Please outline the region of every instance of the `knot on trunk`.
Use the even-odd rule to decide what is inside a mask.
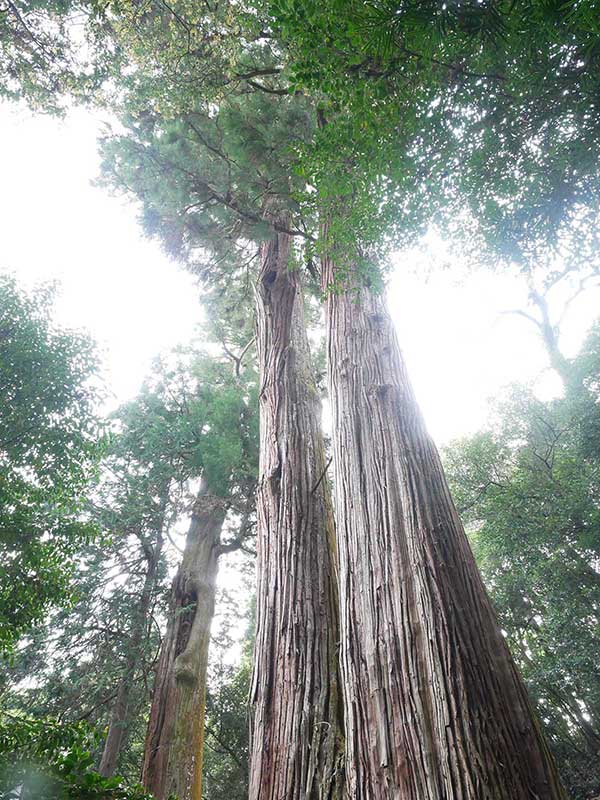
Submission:
[[[384,383],[379,384],[375,384],[371,386],[368,393],[374,395],[384,400],[388,395],[394,388],[393,384]]]
[[[268,480],[270,484],[272,491],[276,494],[280,494],[280,488],[282,473],[282,466],[280,461],[278,461],[277,465],[272,469],[268,475]]]
[[[264,275],[263,280],[263,284],[267,287],[272,286],[275,282],[277,278],[277,274],[276,270],[270,270]]]
[[[378,328],[382,327],[386,322],[386,317],[381,313],[376,312],[369,315],[369,317],[374,326]]]
[[[223,498],[213,494],[207,493],[201,493],[196,499],[193,506],[192,513],[195,516],[200,516],[203,514],[212,514],[225,507],[226,508],[226,502]]]
[[[183,651],[175,660],[174,667],[175,680],[180,683],[190,686],[194,686],[198,680],[198,672],[195,666],[192,654],[187,651]]]

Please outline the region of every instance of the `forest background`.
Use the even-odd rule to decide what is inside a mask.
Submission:
[[[477,475],[473,480],[469,481],[472,471],[473,464],[485,471],[485,468],[489,466],[490,461],[493,461],[493,468],[496,469],[498,464],[507,463],[511,464],[509,472],[512,476],[517,482],[517,489],[522,484],[517,481],[518,476],[518,468],[520,463],[519,456],[519,449],[524,448],[524,458],[527,462],[527,448],[530,444],[533,452],[537,452],[535,448],[537,440],[535,434],[535,425],[531,426],[531,420],[546,415],[548,420],[552,415],[557,415],[560,417],[563,413],[571,416],[578,411],[569,407],[567,402],[570,398],[566,397],[565,406],[561,411],[560,401],[554,401],[549,398],[556,396],[560,396],[560,392],[556,387],[548,386],[545,388],[545,392],[540,395],[538,390],[538,397],[530,396],[525,389],[518,390],[516,400],[514,397],[514,392],[512,401],[515,405],[506,412],[497,412],[497,420],[504,420],[503,424],[508,432],[502,435],[496,443],[494,440],[494,433],[489,433],[484,435],[483,439],[476,439],[471,442],[458,446],[451,452],[449,463],[450,467],[450,477],[454,481],[456,493],[458,497],[466,497],[464,504],[464,509],[468,519],[468,513],[472,508],[475,501],[480,502],[478,487],[482,485],[486,485],[485,476]],[[584,739],[592,749],[595,747],[594,740],[595,733],[585,732],[586,725],[592,718],[589,712],[589,706],[579,707],[580,697],[578,694],[581,690],[576,690],[572,696],[577,698],[575,701],[575,708],[567,709],[563,706],[557,717],[553,719],[551,713],[549,716],[549,724],[554,726],[554,732],[550,734],[555,738],[558,743],[556,746],[558,757],[563,759],[563,774],[566,775],[572,790],[582,797],[591,797],[598,787],[593,783],[596,779],[594,775],[584,774],[585,770],[580,763],[574,766],[573,760],[574,760],[573,752],[578,752],[576,745],[569,754],[569,748],[565,748],[565,741],[574,738],[573,729],[579,724],[580,728],[584,731]],[[558,670],[558,672],[553,672],[553,680],[556,684],[560,683],[556,675],[573,675],[573,671],[581,670],[581,674],[586,674],[585,665],[579,664],[573,667],[573,664],[567,665],[565,653],[561,662],[556,653],[548,654],[547,650],[540,649],[537,653],[531,647],[531,643],[524,648],[524,654],[521,654],[521,659],[524,659],[521,664],[532,683],[534,694],[537,689],[539,693],[538,702],[544,703],[548,703],[548,695],[544,696],[544,675],[540,674],[540,670],[535,668],[543,664],[542,674],[546,670]],[[492,502],[490,507],[479,509],[480,513],[487,515],[486,519],[491,524],[491,532],[489,541],[491,544],[487,549],[485,545],[477,550],[480,558],[480,565],[483,567],[485,575],[486,559],[488,560],[489,575],[494,575],[494,564],[501,563],[502,558],[506,558],[506,554],[510,548],[508,545],[508,539],[505,541],[501,538],[508,535],[507,531],[514,530],[515,520],[505,519],[506,513],[506,509],[502,510],[502,504],[500,501],[500,509]],[[495,600],[500,603],[499,609],[502,616],[503,613],[503,621],[507,620],[513,625],[513,629],[508,625],[509,634],[513,634],[516,638],[513,643],[518,654],[518,642],[527,641],[528,632],[515,633],[515,631],[520,631],[519,624],[524,623],[522,618],[515,619],[516,610],[511,604],[511,597],[510,586],[503,586],[496,575],[496,582],[489,585],[497,590]],[[549,542],[551,542],[551,537],[548,531],[544,528],[544,524],[541,519],[537,519],[535,530],[531,538],[533,542],[536,535],[541,536],[541,549],[536,551],[535,547],[530,554],[530,558],[529,563],[524,565],[524,572],[522,576],[524,586],[527,579],[527,571],[530,567],[529,576],[531,579],[531,568],[535,574],[535,580],[540,581],[544,586],[544,579],[550,585],[556,576],[553,578],[546,577],[539,571],[539,561],[536,561],[536,552],[539,559],[540,553],[548,555]],[[136,771],[134,766],[136,758],[136,745],[139,750],[140,744],[140,731],[143,726],[144,711],[143,710],[144,701],[140,697],[137,740],[132,727],[132,735],[128,737],[129,743],[127,752],[122,755],[124,765],[131,764],[127,777],[130,782]],[[218,719],[220,724],[221,720],[218,716],[218,705],[219,691],[229,691],[232,685],[236,687],[236,680],[239,680],[239,675],[234,671],[232,671],[228,665],[221,662],[220,667],[216,667],[219,674],[214,680],[216,702],[215,707],[217,711],[216,719]],[[64,699],[60,700],[61,692],[65,690],[53,685],[50,693],[45,710],[43,702],[37,712],[38,718],[41,713],[51,709],[56,713],[58,710],[58,718],[62,720],[65,713],[67,719],[72,712],[72,701],[66,704],[65,708],[61,709],[61,702],[65,702]],[[574,306],[575,311],[573,316],[577,319],[573,329],[575,331],[579,329],[573,336],[573,345],[577,339],[582,340],[582,328],[587,327],[584,321],[583,308],[593,309],[593,305],[594,301],[589,299],[592,293],[587,291],[581,293],[577,299],[580,303],[579,307]],[[435,261],[436,259],[444,262],[450,257],[444,251],[442,247],[438,247],[438,249],[433,251],[433,256],[431,250],[427,256],[413,254],[409,257],[416,262],[419,275],[418,280],[423,280],[423,273],[428,271],[427,265],[429,260]],[[594,346],[593,341],[584,352],[581,358],[581,366],[576,367],[584,377],[585,382],[591,380],[597,372],[596,362],[594,362]],[[236,747],[228,749],[217,741],[218,737],[216,735],[212,743],[213,751],[217,752],[217,765],[212,764],[212,768],[218,775],[220,770],[224,770],[231,769],[232,765],[227,763],[227,758],[231,759],[231,750]],[[587,480],[589,486],[593,486],[596,474],[593,470],[589,475],[576,474],[567,470],[565,480],[570,481],[569,486],[569,491],[574,490],[578,487],[581,488],[581,484],[574,481],[582,481],[584,487],[582,497],[585,497],[585,485]],[[517,323],[521,325],[519,331],[528,331],[520,336],[528,336],[529,330],[536,332],[533,326],[529,329],[526,327],[531,321],[524,320],[521,314],[521,319],[510,319],[502,320],[502,330],[515,329]],[[538,615],[540,619],[549,622],[552,617],[552,609],[557,610],[559,602],[564,602],[566,594],[559,594],[551,597],[551,605],[543,607],[546,609],[543,615]],[[570,451],[575,463],[581,463],[590,458],[590,454],[577,453],[576,448],[580,446],[578,442],[571,442],[567,441],[565,444],[567,456]],[[26,685],[25,696],[30,699],[23,700],[22,698],[17,701],[15,708],[18,708],[21,704],[30,714],[32,709],[31,702],[34,694],[38,702],[41,694],[37,690],[33,692]],[[560,293],[555,305],[559,312],[561,307],[565,305],[566,298],[573,292],[577,290],[579,278],[575,269],[575,281],[560,297]],[[434,276],[429,279],[429,283],[423,291],[427,296],[427,311],[430,315],[439,319],[440,315],[440,308],[432,308],[429,304],[430,294],[426,294],[430,291],[432,285],[435,285],[436,278]],[[20,669],[29,674],[32,668],[31,653],[31,647],[27,653],[29,643],[26,639],[23,649],[24,654]],[[231,728],[236,735],[240,735],[240,731],[244,728],[244,724],[240,724],[240,718],[239,717],[231,723]],[[525,434],[522,427],[519,430],[519,435],[515,436],[515,434],[507,430],[511,425],[515,425],[520,419],[525,428]],[[474,362],[481,365],[488,362],[489,352],[485,352],[485,356],[475,357],[470,359],[471,364]],[[521,294],[517,303],[510,302],[511,306],[517,306],[517,310],[521,311],[528,310]],[[481,538],[481,528],[482,520],[476,514],[473,518],[474,530],[479,529],[479,538]],[[420,339],[414,327],[412,329],[414,333],[402,336],[408,340],[409,361],[410,359],[410,338]],[[211,794],[206,795],[210,797],[218,797],[219,788],[211,788],[210,777],[207,782],[208,790]],[[449,381],[438,370],[436,383],[441,383],[447,386]],[[46,670],[52,659],[47,657],[36,669]],[[506,449],[507,446],[512,447],[514,451],[507,462],[502,448]],[[540,483],[536,484],[536,491],[539,490],[543,483],[543,475],[536,475],[534,471],[534,479]],[[474,279],[466,273],[465,275],[466,270],[460,269],[461,274],[459,277],[468,282]],[[531,658],[532,652],[538,660],[530,670],[526,669]],[[498,276],[486,276],[484,280],[486,284],[489,282],[501,280]],[[88,770],[93,764],[93,756],[91,761],[84,765],[88,771],[84,773],[91,776],[92,772]],[[531,627],[531,619],[532,615],[530,612],[527,616],[525,628]],[[458,277],[456,274],[456,261],[453,268],[451,282],[455,281]],[[241,712],[242,720],[244,716],[243,707],[243,702],[238,703],[237,710]],[[528,520],[536,520],[535,513],[530,509],[528,515]],[[551,529],[556,531],[556,526],[560,524],[556,519],[552,519],[550,525],[555,527]],[[96,726],[102,729],[102,718],[98,717],[95,721]],[[565,352],[566,357],[569,358],[573,356],[575,347],[570,352],[568,348]],[[244,793],[243,780],[243,775],[238,775],[241,787],[240,791]],[[449,416],[448,405],[446,402],[443,414],[444,417]],[[492,545],[498,544],[498,536],[500,536],[500,546],[497,553]],[[42,628],[38,634],[42,638],[48,635]],[[469,461],[469,457],[474,450],[476,455],[475,460]],[[532,431],[533,440],[529,441],[527,431]],[[106,786],[99,786],[98,784],[98,791],[107,791]],[[439,357],[440,348],[436,341],[435,350]],[[557,437],[552,446],[555,450],[560,437]],[[69,644],[63,641],[63,646],[66,652],[69,648]],[[74,751],[82,754],[86,750],[78,750],[74,744]],[[73,664],[68,669],[77,671],[77,665]],[[406,283],[407,281],[406,275],[402,275],[400,280]],[[422,359],[414,355],[412,357],[416,363]],[[591,644],[587,642],[586,647],[593,647],[594,643],[592,639]],[[593,648],[590,652],[588,649],[588,658],[593,656]],[[444,287],[444,295],[447,300],[448,290]],[[77,769],[80,769],[82,763],[86,761],[84,757],[82,762],[78,764]],[[534,621],[539,625],[539,621],[535,615],[533,615]],[[480,371],[486,367],[478,366],[476,371]],[[578,499],[578,513],[580,513],[581,505]],[[594,511],[594,505],[592,502],[591,512],[593,517]],[[532,471],[529,469],[525,469],[525,474],[527,475]],[[560,554],[560,547],[555,551],[558,557]],[[562,733],[557,733],[557,730],[561,728],[561,724],[563,727]],[[480,283],[475,292],[481,291],[481,285]],[[451,348],[455,352],[457,348],[455,343]],[[9,732],[7,738],[10,745],[10,736],[13,735]],[[570,430],[569,424],[563,429],[566,431]],[[223,782],[223,786],[227,785],[228,777]],[[464,403],[460,401],[457,405],[464,407]],[[475,500],[469,494],[474,491]],[[453,316],[456,316],[456,309],[453,309]],[[489,500],[489,491],[486,495],[486,500]],[[60,626],[54,629],[60,633]],[[565,509],[564,502],[561,507],[564,512]],[[496,447],[500,447],[500,452],[493,448]],[[413,304],[410,300],[407,305],[412,306]],[[79,779],[80,776],[78,772],[75,778]],[[508,550],[502,550],[502,547],[508,547]],[[494,561],[494,558],[499,558],[501,561]],[[592,570],[596,569],[592,561]],[[519,572],[510,572],[513,576]],[[207,766],[211,767],[210,758]],[[507,292],[507,297],[510,294],[512,300],[513,295]],[[575,450],[568,450],[569,447],[575,448]],[[581,613],[585,616],[585,608]],[[403,291],[402,283],[399,290]],[[457,371],[453,370],[454,378]],[[566,585],[564,587],[565,591],[568,594]],[[565,682],[569,685],[570,678]],[[592,696],[594,691],[592,686],[591,690]],[[571,690],[567,689],[567,696]],[[592,598],[594,589],[592,585]],[[121,789],[115,789],[114,791],[121,791]],[[576,714],[576,719],[571,715]],[[79,713],[74,715],[76,719]],[[510,472],[512,470],[517,470],[516,472]],[[521,519],[519,525],[523,524]],[[152,385],[152,378],[149,383]],[[527,294],[527,289],[523,294]],[[60,635],[65,635],[63,631]],[[48,681],[48,686],[50,686],[50,681]],[[461,290],[456,289],[457,293]],[[447,362],[451,361],[448,357]],[[94,717],[93,712],[90,716]],[[24,721],[28,718],[23,717]],[[528,291],[531,292],[531,286]],[[542,362],[540,358],[540,367]],[[543,409],[543,415],[540,410]],[[466,459],[466,465],[463,460]],[[555,662],[558,657],[558,663]],[[32,721],[31,725],[35,727]],[[586,286],[586,290],[590,287]],[[562,427],[559,431],[563,431]],[[37,645],[33,649],[37,649]],[[111,680],[115,680],[114,676]],[[218,777],[214,780],[218,781]],[[531,341],[534,341],[533,336]],[[562,445],[562,438],[560,441]],[[521,636],[525,637],[523,640]]]

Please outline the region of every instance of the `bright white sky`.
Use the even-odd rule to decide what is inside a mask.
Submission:
[[[134,396],[155,355],[191,338],[199,318],[198,291],[193,278],[165,257],[156,242],[145,241],[138,226],[135,207],[90,184],[100,171],[95,141],[103,119],[83,111],[72,112],[65,122],[17,111],[11,106],[0,106],[0,269],[14,272],[27,286],[41,280],[58,279],[63,286],[56,313],[61,324],[86,328],[99,343],[103,352],[106,378],[116,404]],[[517,317],[502,315],[503,310],[525,306],[525,289],[513,278],[480,272],[459,285],[449,270],[436,273],[427,281],[415,255],[398,259],[398,268],[390,284],[390,304],[416,391],[431,431],[439,444],[474,431],[485,422],[487,401],[513,380],[536,380],[539,391],[546,395],[556,387],[532,326]],[[563,345],[568,356],[575,352],[597,309],[597,297],[590,293],[579,301],[564,330]]]

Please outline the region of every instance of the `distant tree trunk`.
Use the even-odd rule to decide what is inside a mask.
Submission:
[[[304,321],[303,301],[297,273],[290,266],[290,236],[281,232],[261,246],[261,264],[257,287],[257,345],[260,374],[260,460],[257,505],[257,626],[251,699],[253,715],[251,731],[250,800],[307,800],[343,797],[341,760],[340,703],[337,673],[338,624],[334,530],[320,420],[320,403],[313,376]]]
[[[384,298],[364,288],[329,292],[327,299],[328,371],[333,420],[336,518],[340,555],[341,657],[346,727],[346,767],[349,797],[359,799],[424,800],[554,800],[565,797],[530,702],[501,633],[445,481],[440,459],[416,404]],[[334,279],[332,261],[323,259],[324,286],[329,287]]]
[[[222,500],[208,493],[208,487],[203,485],[196,501],[181,563],[172,585],[168,626],[162,645],[158,663],[142,768],[142,783],[159,800],[166,800],[172,793],[180,800],[201,800],[206,681],[210,631],[214,613],[216,584],[222,530],[225,517],[225,507]]]
[[[569,389],[573,379],[573,372],[572,365],[559,348],[559,334],[558,327],[552,324],[546,297],[535,289],[532,279],[529,284],[529,295],[531,300],[537,307],[540,313],[541,320],[533,320],[536,324],[551,365],[560,378],[565,388]],[[577,389],[584,388],[578,385]]]
[[[163,543],[162,533],[159,531],[153,548],[146,550],[145,555],[147,567],[142,590],[132,622],[132,633],[129,643],[124,673],[119,685],[111,715],[106,739],[99,767],[100,774],[106,777],[113,776],[116,770],[130,720],[130,702],[136,676],[143,656],[144,640],[147,635],[150,611],[156,587],[157,574]]]

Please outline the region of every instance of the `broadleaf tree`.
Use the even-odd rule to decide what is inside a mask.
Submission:
[[[599,745],[597,658],[600,579],[597,548],[599,519],[596,492],[598,481],[598,332],[596,327],[571,367],[593,397],[585,397],[583,388],[550,401],[539,400],[527,386],[515,386],[502,402],[496,404],[490,427],[447,448],[445,456],[450,482],[508,641],[536,703],[570,796],[583,799],[598,794],[600,777],[595,767]]]
[[[102,434],[98,411],[101,394],[98,372],[98,360],[93,343],[84,334],[62,328],[52,319],[53,288],[46,286],[27,294],[9,275],[0,277],[0,396],[2,403],[0,422],[0,624],[0,650],[10,650],[20,635],[41,619],[52,605],[68,600],[69,584],[78,547],[95,535],[96,530],[85,504],[85,491],[93,475],[100,454]]]

